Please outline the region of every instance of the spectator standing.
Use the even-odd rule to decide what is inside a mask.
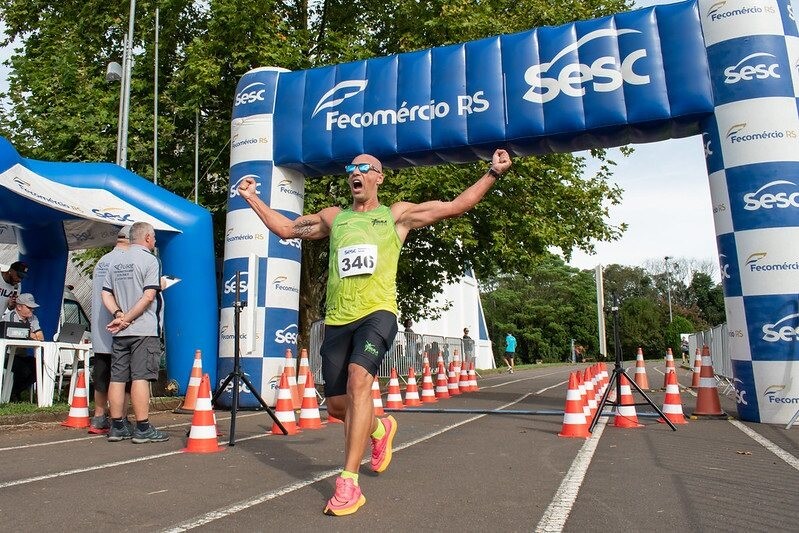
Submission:
[[[510,333],[506,333],[505,343],[506,345],[504,355],[504,359],[508,367],[508,373],[514,373],[514,360],[517,343],[516,338]]]
[[[19,402],[21,393],[36,381],[35,359],[31,350],[24,348],[18,348],[15,354],[12,370],[14,378],[10,399]],[[43,334],[37,318],[33,310],[39,306],[31,293],[22,293],[16,299],[15,309],[7,314],[7,321],[22,323],[28,325],[30,329],[29,340],[43,341]]]
[[[468,328],[463,328],[463,335],[462,340],[464,355],[464,359],[467,361],[471,361],[474,356],[474,340],[470,337]]]
[[[91,312],[92,346],[94,355],[93,376],[95,409],[88,432],[94,434],[108,434],[110,423],[107,410],[108,398],[108,390],[110,379],[113,335],[105,328],[113,319],[112,314],[104,307],[102,296],[104,282],[110,265],[119,262],[122,256],[128,249],[131,226],[124,226],[118,232],[115,247],[99,259],[94,268],[92,278],[92,301]],[[130,392],[129,382],[126,386],[126,393]]]
[[[19,260],[10,265],[8,270],[0,272],[0,317],[7,311],[13,311],[16,306],[16,299],[21,281],[25,278],[28,272],[28,266]]]
[[[111,369],[108,397],[111,419],[108,440],[112,442],[131,438],[134,443],[162,442],[169,439],[168,435],[152,426],[149,421],[149,382],[157,380],[161,353],[160,337],[162,320],[161,279],[161,262],[153,253],[156,241],[154,228],[149,223],[137,222],[130,228],[130,248],[117,261],[109,265],[103,286],[103,302],[114,318],[106,327],[113,335]],[[125,385],[131,380],[131,401],[137,424],[132,432],[124,422]]]

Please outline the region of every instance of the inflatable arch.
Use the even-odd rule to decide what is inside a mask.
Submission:
[[[116,165],[107,163],[50,163],[22,158],[5,138],[0,137],[0,242],[18,244],[21,258],[29,264],[30,272],[22,284],[23,291],[33,293],[41,306],[37,313],[46,339],[52,339],[58,327],[68,251],[114,245],[119,226],[139,221],[150,222],[156,230],[158,249],[164,273],[182,279],[164,292],[165,309],[164,324],[168,377],[177,381],[181,393],[185,393],[196,349],[202,349],[204,370],[215,376],[218,344],[216,329],[218,321],[211,216],[206,210],[155,185]]]
[[[253,253],[259,268],[250,288],[257,300],[241,338],[251,336],[243,367],[266,397],[276,380],[284,350],[296,344],[300,243],[282,242],[269,235],[235,190],[244,176],[255,177],[263,201],[290,216],[301,214],[305,177],[342,172],[343,165],[362,152],[372,153],[391,168],[486,159],[500,145],[517,155],[580,150],[703,134],[714,212],[740,417],[750,421],[785,422],[799,405],[799,298],[799,263],[790,244],[799,236],[799,71],[799,35],[789,0],[693,0],[553,27],[547,27],[455,45],[296,72],[275,68],[254,69],[241,78],[235,97],[231,130],[231,181],[224,269],[226,282],[245,267]],[[230,282],[223,295],[220,329],[232,330],[232,296],[235,288]],[[231,369],[232,335],[220,339],[219,375]]]

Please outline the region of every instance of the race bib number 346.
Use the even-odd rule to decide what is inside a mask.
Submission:
[[[359,275],[370,275],[374,273],[377,261],[377,246],[372,244],[361,244],[340,248],[338,251],[338,263],[339,277],[342,278]]]

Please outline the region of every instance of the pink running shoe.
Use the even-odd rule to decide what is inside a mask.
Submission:
[[[374,472],[381,473],[387,469],[392,459],[392,443],[397,430],[397,423],[393,416],[389,416],[381,419],[385,429],[385,435],[380,439],[372,438],[371,467]]]
[[[327,515],[336,516],[343,516],[355,513],[359,508],[365,504],[366,500],[361,491],[360,487],[356,485],[352,479],[338,477],[336,480],[336,490],[333,496],[328,502],[323,512]]]

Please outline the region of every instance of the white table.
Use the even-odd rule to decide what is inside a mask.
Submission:
[[[46,343],[40,341],[17,339],[0,339],[0,377],[0,402],[7,403],[10,398],[13,381],[13,374],[12,370],[16,350],[13,348],[33,348],[35,351],[37,384],[41,379],[41,363]],[[5,367],[6,354],[8,354],[8,362],[7,367]]]
[[[73,376],[77,376],[78,364],[82,360],[85,375],[87,392],[89,387],[89,368],[93,345],[85,343],[78,344],[27,340],[0,339],[0,354],[4,355],[12,348],[22,347],[35,349],[35,365],[37,389],[37,401],[38,407],[47,407],[52,405],[56,380],[62,359],[70,357],[73,362]],[[4,369],[5,357],[0,357],[0,404],[9,402],[13,381],[13,374],[11,370],[15,356],[15,350],[11,350],[8,356],[8,364]],[[77,379],[70,379],[70,386],[69,403],[71,403]]]

